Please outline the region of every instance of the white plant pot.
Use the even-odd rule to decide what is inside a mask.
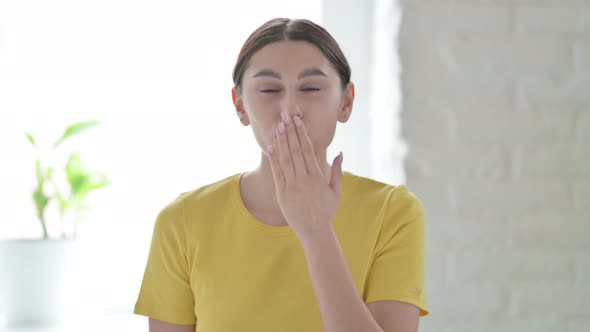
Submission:
[[[76,240],[64,239],[48,240],[10,240],[0,241],[0,326],[16,326],[49,325],[56,324],[71,316],[72,310],[75,306],[75,290],[70,286],[76,283]]]

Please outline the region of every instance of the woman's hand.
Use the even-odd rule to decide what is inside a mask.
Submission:
[[[329,183],[325,178],[316,158],[312,143],[304,125],[297,115],[292,118],[283,113],[283,121],[277,126],[273,143],[269,146],[266,154],[270,161],[276,192],[277,200],[284,218],[301,241],[328,227],[332,227],[341,195],[342,162],[343,158],[342,152],[333,161]]]

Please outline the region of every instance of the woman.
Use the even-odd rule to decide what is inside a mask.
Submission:
[[[161,210],[156,222],[144,277],[134,313],[149,317],[150,331],[339,331],[417,331],[419,317],[428,313],[425,289],[424,213],[420,200],[403,185],[393,186],[342,171],[343,153],[339,154],[330,166],[326,160],[326,151],[334,136],[337,122],[346,123],[352,111],[355,91],[348,63],[337,43],[323,28],[310,21],[279,18],[268,21],[252,33],[241,50],[234,70],[232,96],[238,118],[244,126],[251,126],[262,152],[260,165],[254,170],[234,175],[181,195]]]

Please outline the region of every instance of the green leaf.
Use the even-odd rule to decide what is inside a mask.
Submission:
[[[53,168],[50,167],[44,171],[40,160],[36,160],[35,165],[35,171],[37,179],[37,183],[39,188],[42,192],[45,185],[45,183],[51,181],[53,174]]]
[[[49,197],[44,194],[41,190],[37,189],[33,194],[33,199],[36,205],[37,211],[37,213],[40,219],[43,219],[44,211],[47,206],[49,202]]]
[[[47,178],[44,180],[50,181],[52,179],[55,172],[55,169],[51,166],[47,168],[45,176]]]
[[[30,133],[26,132],[25,131],[25,135],[26,135],[28,140],[34,147],[38,147],[36,143],[36,140],[34,138]]]
[[[88,193],[92,191],[106,187],[109,183],[109,181],[107,177],[100,173],[94,172],[89,174],[88,174],[86,178],[86,182],[87,186],[83,189],[85,189],[85,193]]]
[[[109,180],[102,174],[94,172],[90,172],[85,169],[79,154],[75,153],[71,154],[66,166],[66,173],[68,182],[70,185],[72,195],[82,197],[90,192],[104,187],[109,184]]]
[[[84,171],[80,155],[77,153],[72,153],[68,159],[66,166],[66,174],[68,182],[73,186],[80,181],[79,177],[83,175]]]
[[[67,180],[70,186],[71,196],[76,196],[80,190],[84,185],[85,177],[84,169],[79,154],[74,153],[70,157],[66,165],[66,172]]]
[[[60,216],[63,218],[63,217],[68,209],[69,209],[71,204],[70,203],[60,192],[56,190],[55,195],[56,198],[58,199],[59,203]]]
[[[97,121],[84,121],[86,122],[81,122],[71,125],[66,129],[62,135],[62,137],[54,144],[54,148],[57,148],[64,141],[70,137],[79,133],[85,130],[98,125],[100,123]]]
[[[96,173],[85,173],[87,174],[79,175],[76,179],[75,186],[72,191],[73,195],[77,197],[81,200],[89,193],[93,191],[104,187],[108,185],[109,183],[108,179],[104,175]]]

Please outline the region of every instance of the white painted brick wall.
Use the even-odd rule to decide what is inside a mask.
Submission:
[[[404,11],[400,35],[403,103],[402,133],[410,148],[405,164],[408,184],[423,200],[427,216],[427,278],[431,315],[421,321],[421,331],[469,332],[474,331],[547,331],[590,332],[590,0],[407,0],[401,2]]]

